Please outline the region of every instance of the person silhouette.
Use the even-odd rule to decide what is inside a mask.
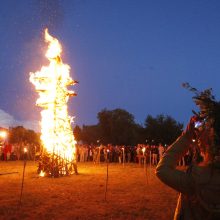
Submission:
[[[159,179],[167,185],[180,192],[174,216],[174,220],[215,220],[220,219],[220,102],[216,102],[210,94],[206,92],[200,92],[194,99],[194,100],[201,110],[200,113],[192,117],[185,130],[182,134],[166,151],[156,167],[156,174]],[[185,154],[194,140],[203,154],[203,161],[190,165],[186,171],[177,169],[176,166],[179,161]]]

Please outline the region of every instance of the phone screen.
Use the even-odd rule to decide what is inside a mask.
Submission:
[[[194,127],[197,128],[201,127],[203,123],[201,121],[197,121],[196,123],[195,121]]]

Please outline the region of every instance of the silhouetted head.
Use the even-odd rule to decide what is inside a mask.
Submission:
[[[193,113],[199,118],[197,119],[201,121],[202,126],[197,129],[197,140],[200,147],[203,152],[207,155],[210,160],[210,162],[219,163],[219,168],[220,166],[220,102],[216,101],[214,96],[212,94],[212,89],[207,89],[201,92],[196,89],[191,87],[188,83],[184,83],[183,86],[184,87],[195,93],[195,96],[193,96],[193,100],[197,106],[198,106],[200,111],[197,114],[194,110]]]

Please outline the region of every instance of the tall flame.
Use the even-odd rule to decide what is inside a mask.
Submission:
[[[71,126],[72,118],[68,114],[67,104],[69,97],[76,95],[75,92],[67,89],[67,86],[74,85],[76,81],[72,80],[69,73],[70,71],[70,66],[62,63],[61,56],[62,49],[61,45],[58,40],[50,35],[47,29],[45,31],[45,42],[48,43],[48,48],[45,55],[49,61],[49,66],[42,66],[41,70],[34,73],[30,73],[30,80],[34,85],[36,90],[39,94],[39,97],[36,102],[37,106],[44,108],[41,112],[41,139],[44,147],[48,153],[53,154],[59,155],[59,157],[68,161],[76,161],[76,156],[75,141],[72,130]]]

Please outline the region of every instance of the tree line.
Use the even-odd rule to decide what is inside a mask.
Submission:
[[[133,146],[139,144],[144,144],[157,145],[160,143],[164,145],[168,145],[172,143],[181,133],[183,128],[183,124],[178,122],[170,116],[160,114],[155,117],[148,115],[145,120],[143,125],[135,123],[134,116],[126,110],[117,108],[118,109],[110,110],[104,109],[97,113],[98,123],[95,125],[84,125],[81,127],[77,125],[73,128],[73,131],[76,141],[92,145],[103,144],[122,145]],[[33,143],[39,145],[40,143],[40,134],[32,130],[27,129],[21,126],[9,129],[9,135],[8,139],[10,143],[22,143],[20,142]]]
[[[18,126],[16,127],[10,127],[8,131],[8,136],[6,140],[10,143],[13,144],[17,144],[26,143],[31,144],[40,145],[40,134],[32,130],[24,128],[23,126]]]
[[[183,128],[183,124],[178,122],[170,116],[162,114],[160,114],[155,117],[148,115],[145,120],[143,125],[135,123],[134,116],[130,113],[123,109],[117,109],[111,110],[103,109],[97,114],[98,122],[96,125],[84,125],[81,127],[76,125],[73,132],[76,140],[88,144],[103,144],[122,145],[133,146],[142,143],[142,144],[159,145],[157,144],[170,145],[182,132]]]

